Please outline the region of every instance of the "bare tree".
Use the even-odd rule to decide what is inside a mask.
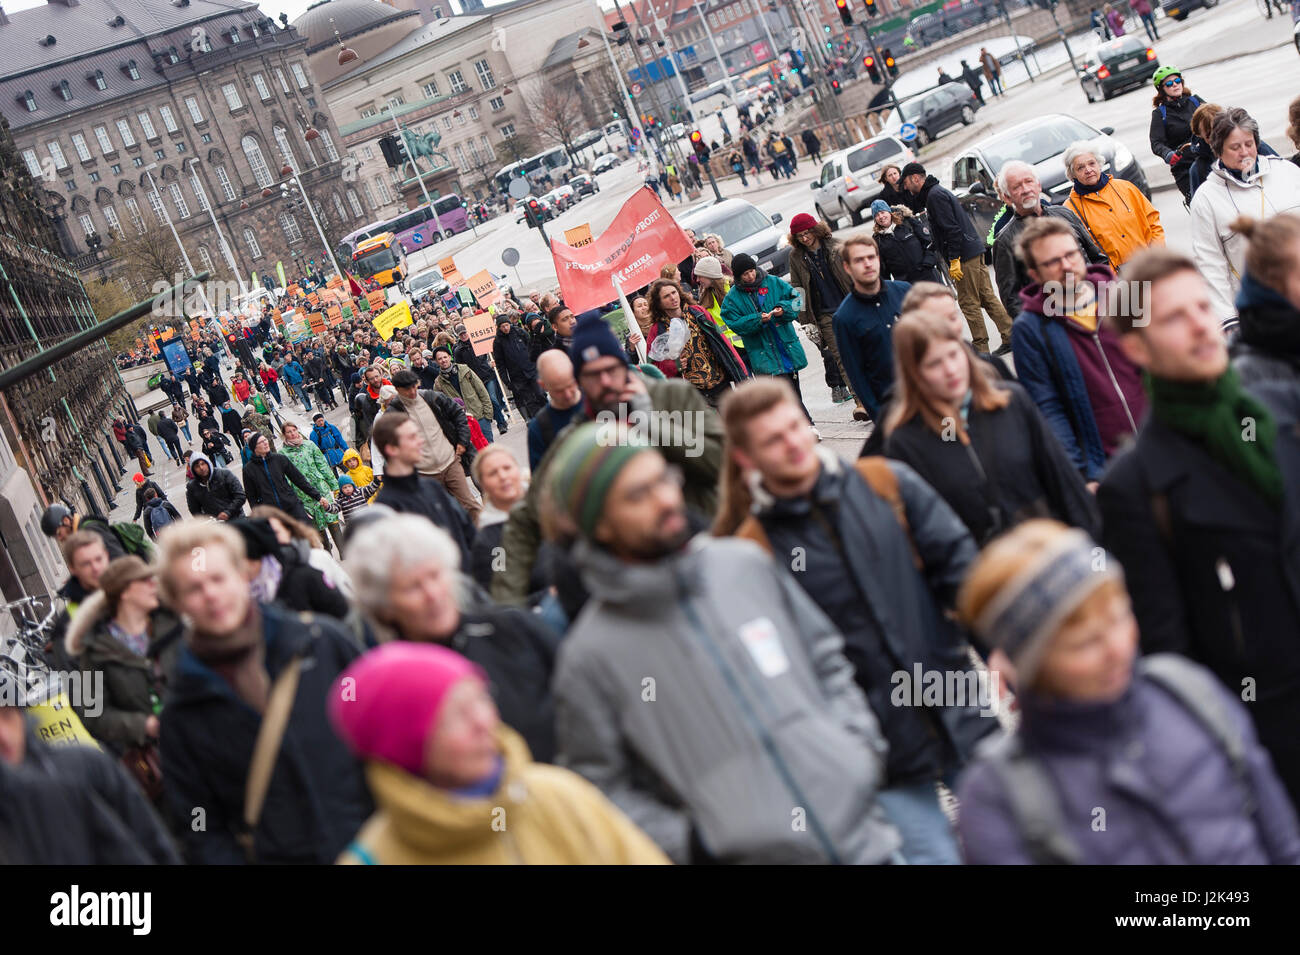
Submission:
[[[517,132],[512,136],[503,140],[498,149],[498,153],[510,163],[519,162],[537,153],[536,141],[526,132]]]
[[[534,132],[541,138],[563,147],[572,161],[574,157],[573,141],[586,129],[587,121],[583,112],[581,95],[572,85],[538,84],[525,94],[524,101],[529,114],[529,123]]]

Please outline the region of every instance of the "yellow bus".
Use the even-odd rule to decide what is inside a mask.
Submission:
[[[356,274],[379,282],[384,287],[402,283],[408,274],[408,268],[405,255],[393,232],[386,232],[364,240],[360,241],[352,255],[353,268]]]

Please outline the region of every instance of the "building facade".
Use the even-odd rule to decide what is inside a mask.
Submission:
[[[295,212],[281,197],[282,165],[295,167],[330,242],[368,220],[358,193],[345,178],[337,128],[309,63],[303,38],[285,23],[275,23],[248,0],[112,0],[51,0],[43,7],[0,15],[0,41],[8,53],[0,66],[0,107],[9,115],[22,164],[43,185],[43,204],[54,220],[60,248],[81,272],[101,271],[138,295],[145,293],[114,253],[114,240],[172,220],[195,270],[245,277],[272,274],[277,261],[295,275],[308,260],[322,261],[322,244],[304,207]]]

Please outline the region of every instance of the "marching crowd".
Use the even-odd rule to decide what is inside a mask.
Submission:
[[[145,423],[187,477],[185,515],[152,479],[146,429],[121,421],[124,448],[141,462],[136,525],[51,506],[41,526],[60,543],[70,574],[49,655],[59,669],[103,674],[102,708],[79,710],[103,751],[44,748],[12,707],[0,707],[0,851],[15,861],[249,863],[1300,863],[1300,650],[1300,202],[1283,198],[1290,162],[1263,156],[1250,117],[1232,107],[1211,118],[1208,175],[1191,198],[1190,217],[1220,216],[1226,272],[1164,247],[1165,223],[1139,190],[1104,173],[1096,145],[1077,142],[1062,157],[1074,187],[1063,205],[1047,205],[1032,167],[1008,162],[996,180],[1005,205],[987,238],[921,163],[885,169],[871,227],[838,240],[809,214],[792,218],[789,283],[711,235],[691,236],[695,252],[631,298],[624,334],[601,308],[575,315],[553,292],[504,302],[489,355],[474,345],[460,315],[428,302],[387,340],[362,318],[296,345],[279,340],[268,315],[230,349],[241,367],[225,382],[218,350],[208,347],[184,380],[164,380],[173,410]],[[799,391],[805,340],[821,350],[831,395],[874,424],[858,459],[843,460],[823,445]],[[519,412],[527,430],[527,465],[497,441]],[[1223,189],[1262,195],[1229,218],[1213,197]],[[1186,94],[1157,74],[1157,113]],[[292,402],[315,417],[309,434],[279,413]],[[318,411],[339,404],[352,414],[347,435]],[[1002,343],[990,352],[986,313]]]

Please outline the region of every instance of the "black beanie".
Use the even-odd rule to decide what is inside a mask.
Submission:
[[[745,253],[738,253],[733,256],[731,265],[732,273],[737,279],[748,270],[757,268],[757,263],[753,257]]]
[[[230,522],[230,526],[240,534],[244,541],[248,558],[254,560],[259,560],[267,556],[279,557],[280,545],[268,520],[261,518],[241,518]]]
[[[617,357],[626,365],[627,357],[625,351],[607,322],[597,314],[585,311],[575,326],[569,351],[574,367],[575,376],[579,375],[585,363],[606,356]]]

